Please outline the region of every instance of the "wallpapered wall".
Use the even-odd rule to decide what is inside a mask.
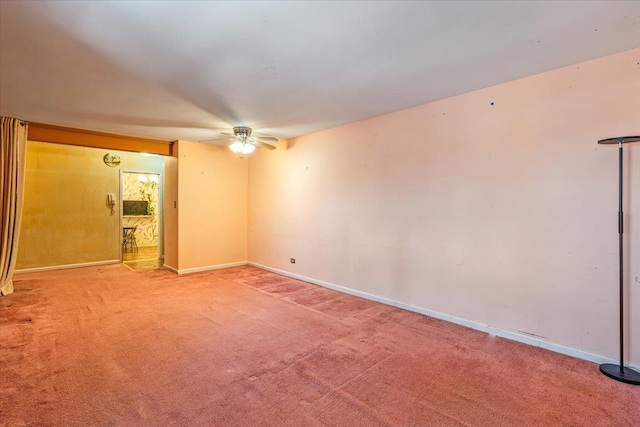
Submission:
[[[158,243],[158,199],[159,192],[158,183],[153,180],[159,180],[159,174],[144,174],[123,172],[123,195],[122,200],[147,200],[149,208],[147,216],[123,216],[123,226],[130,227],[136,226],[138,227],[135,233],[136,238],[136,242],[139,247],[146,246],[156,246]]]

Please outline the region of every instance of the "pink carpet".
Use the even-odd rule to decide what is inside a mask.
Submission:
[[[0,424],[4,426],[497,426],[640,426],[640,388],[612,381],[599,373],[597,365],[499,338],[434,319],[354,297],[250,267],[244,267],[180,276],[161,270],[135,272],[118,265],[15,276],[16,293],[0,299]]]

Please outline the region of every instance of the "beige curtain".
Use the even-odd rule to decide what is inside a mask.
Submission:
[[[0,295],[6,295],[13,292],[12,278],[16,263],[18,242],[22,213],[25,174],[27,127],[25,122],[13,118],[1,117],[0,173],[1,180],[0,185]]]

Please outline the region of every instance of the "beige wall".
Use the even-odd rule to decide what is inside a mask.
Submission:
[[[177,197],[177,208],[167,207],[167,228],[173,237],[166,242],[167,252],[172,254],[166,261],[167,265],[181,272],[247,261],[247,161],[236,156],[226,147],[183,141],[178,141],[176,145],[178,150],[177,163],[172,161],[167,163],[173,182],[167,182],[168,192],[172,191],[172,196],[167,196],[167,203],[172,205],[172,198]],[[177,227],[169,222],[169,217],[173,221],[177,221]],[[177,216],[171,216],[177,209]]]
[[[272,152],[258,151],[250,157],[249,184],[249,261],[510,331],[537,335],[549,341],[609,357],[617,357],[617,148],[595,144],[598,139],[640,133],[640,49],[626,52],[298,138]],[[640,364],[640,186],[640,144],[627,146],[627,224],[629,324],[634,325],[628,340],[631,363]]]
[[[164,261],[164,265],[176,271],[178,270],[178,174],[178,142],[173,144],[173,150],[174,156],[169,156],[165,157],[164,196],[164,250],[165,256]]]
[[[101,149],[35,142],[27,143],[27,154],[24,209],[18,251],[17,269],[26,269],[115,260],[120,258],[121,233],[119,219],[119,202],[113,215],[106,203],[107,193],[114,193],[118,199],[120,169],[144,170],[162,173],[162,157],[144,157],[134,153],[110,151]],[[108,152],[118,153],[122,159],[119,167],[109,167],[103,163],[103,156]]]

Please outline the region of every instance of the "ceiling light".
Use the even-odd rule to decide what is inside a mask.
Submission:
[[[251,144],[247,143],[243,143],[242,141],[236,141],[228,147],[235,153],[248,154],[252,153],[255,149],[255,148],[256,147]]]
[[[235,153],[241,153],[244,144],[240,141],[236,141],[230,145],[229,148]]]

